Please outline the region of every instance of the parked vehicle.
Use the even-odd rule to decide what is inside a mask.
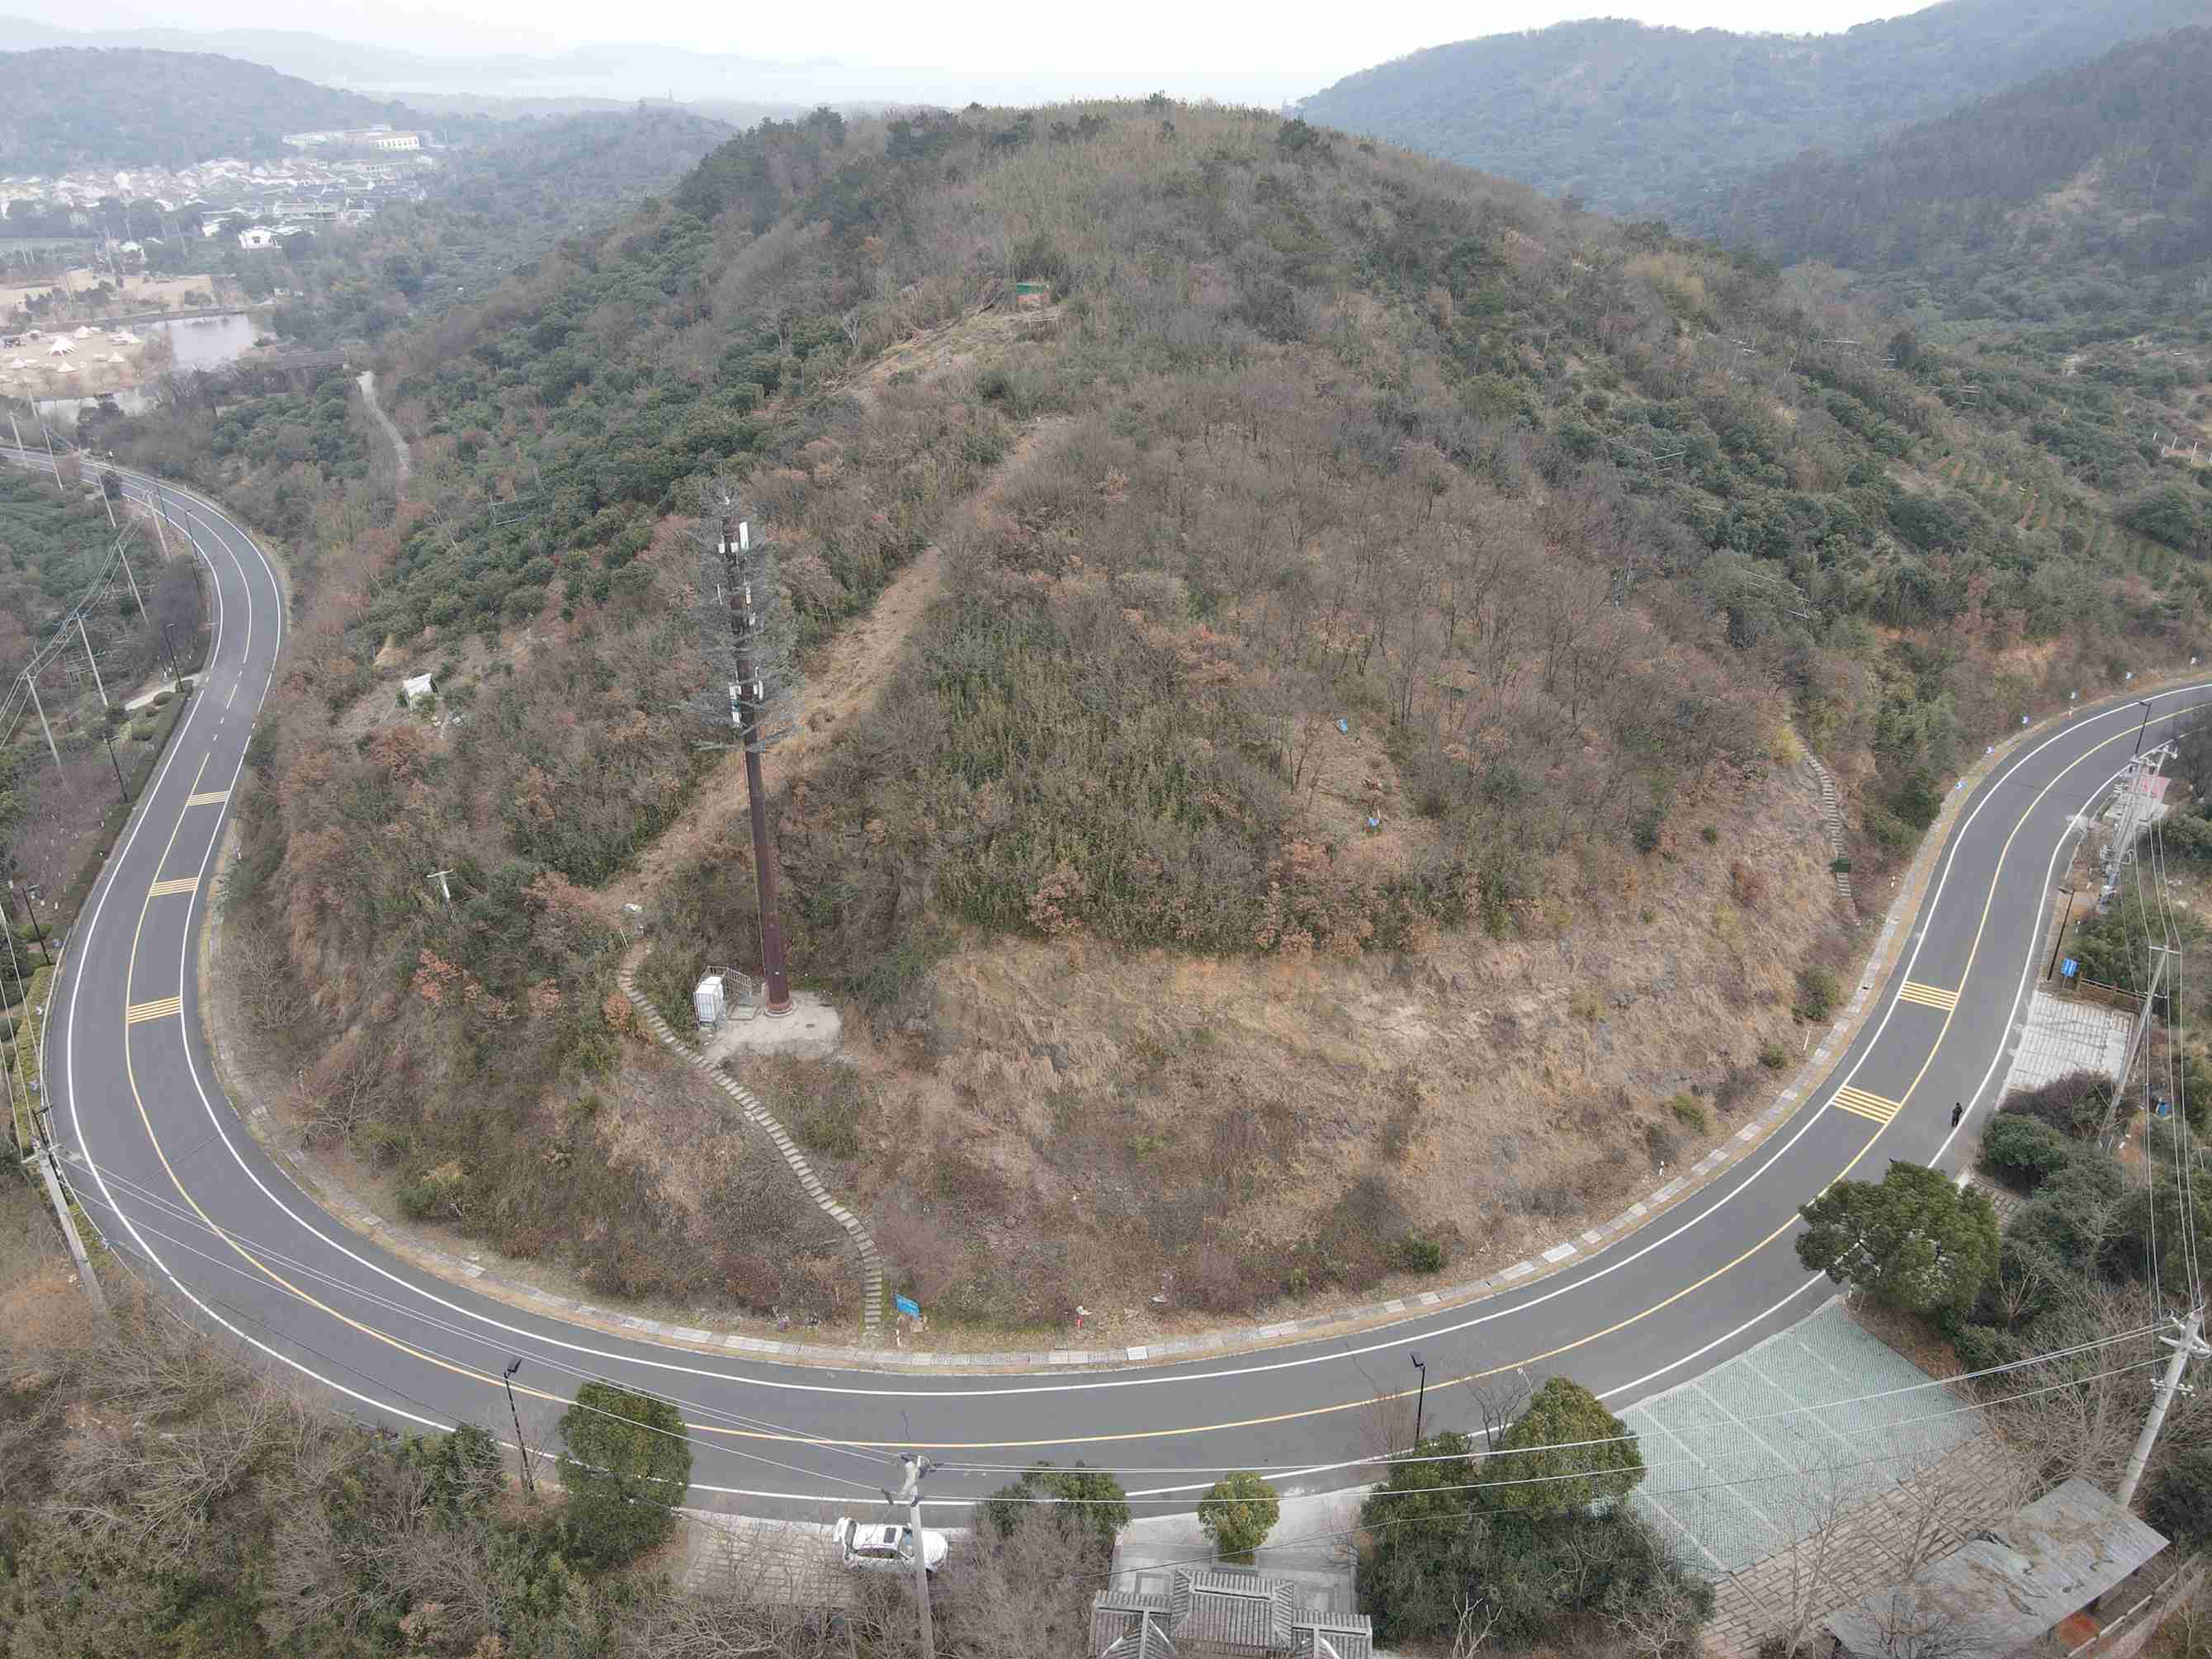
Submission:
[[[836,1522],[833,1536],[839,1547],[842,1563],[848,1569],[902,1571],[910,1571],[914,1564],[914,1528],[902,1524],[862,1524],[848,1516]],[[924,1569],[933,1577],[945,1558],[950,1545],[944,1534],[923,1528]]]

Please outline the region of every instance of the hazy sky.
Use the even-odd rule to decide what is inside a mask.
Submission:
[[[79,29],[156,26],[198,29],[242,27],[301,29],[431,52],[496,48],[534,52],[606,40],[650,41],[780,60],[833,58],[846,64],[927,65],[970,70],[1085,71],[1149,70],[1315,72],[1317,84],[1427,46],[1588,15],[1629,16],[1652,24],[1817,33],[1922,9],[1912,0],[1804,0],[1787,8],[1747,0],[1526,0],[1512,4],[1408,0],[1378,5],[1301,3],[1204,7],[1166,0],[1131,0],[1100,6],[945,3],[943,0],[848,0],[839,5],[710,4],[688,0],[648,8],[611,8],[586,0],[458,0],[435,9],[381,0],[326,0],[310,7],[291,0],[187,0],[167,6],[135,0],[0,0],[0,10]]]

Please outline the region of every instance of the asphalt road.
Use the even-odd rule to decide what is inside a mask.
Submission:
[[[952,1466],[931,1481],[934,1503],[981,1495],[1007,1478],[993,1468],[1046,1457],[1125,1469],[1130,1491],[1185,1504],[1224,1467],[1277,1467],[1285,1492],[1344,1486],[1376,1449],[1376,1396],[1412,1394],[1411,1351],[1427,1360],[1429,1425],[1472,1421],[1474,1385],[1516,1372],[1570,1374],[1619,1407],[1729,1358],[1814,1309],[1829,1289],[1796,1262],[1796,1207],[1842,1174],[1877,1178],[1891,1159],[1953,1163],[1988,1107],[2027,994],[2050,878],[2074,815],[2106,790],[2132,750],[2143,711],[2132,702],[2087,712],[2008,758],[1970,800],[1890,986],[1831,1079],[1755,1152],[1656,1220],[1525,1288],[1364,1334],[1206,1362],[1095,1373],[927,1376],[751,1363],[588,1330],[430,1279],[325,1214],[247,1135],[213,1079],[199,1014],[193,951],[217,881],[214,861],[255,714],[267,694],[283,626],[279,585],[250,537],[204,498],[133,476],[127,487],[189,538],[213,576],[218,623],[209,671],[72,937],[47,1042],[48,1087],[83,1201],[140,1272],[188,1297],[204,1317],[338,1395],[344,1409],[407,1429],[477,1421],[511,1440],[500,1376],[512,1357],[535,1443],[581,1377],[606,1376],[678,1401],[697,1442],[693,1502],[810,1518],[874,1500],[891,1449],[918,1445]],[[2157,696],[2146,744],[2180,711],[2212,698],[2212,683]],[[1948,1115],[1959,1099],[1980,1109],[1954,1133]]]

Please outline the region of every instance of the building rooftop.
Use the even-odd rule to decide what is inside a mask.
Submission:
[[[1100,1591],[1094,1599],[1091,1650],[1101,1659],[1190,1659],[1190,1656],[1286,1656],[1290,1659],[1372,1659],[1371,1623],[1365,1615],[1316,1612],[1301,1605],[1296,1586],[1290,1581],[1246,1568],[1177,1569],[1166,1596],[1121,1589]]]
[[[1916,1582],[1877,1591],[1823,1621],[1844,1653],[1872,1657],[1909,1649],[1927,1650],[1939,1634],[1949,1651],[2002,1654],[2035,1641],[2166,1547],[2167,1540],[2087,1481],[2076,1477],[1930,1566]]]

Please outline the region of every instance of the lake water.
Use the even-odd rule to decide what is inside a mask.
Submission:
[[[173,319],[131,325],[148,341],[166,335],[173,347],[175,370],[212,370],[235,361],[254,343],[258,331],[246,313],[228,313],[209,317]],[[73,428],[81,410],[109,402],[126,414],[142,414],[151,405],[150,397],[137,387],[118,390],[107,398],[57,398],[35,400],[41,416],[58,428]]]

